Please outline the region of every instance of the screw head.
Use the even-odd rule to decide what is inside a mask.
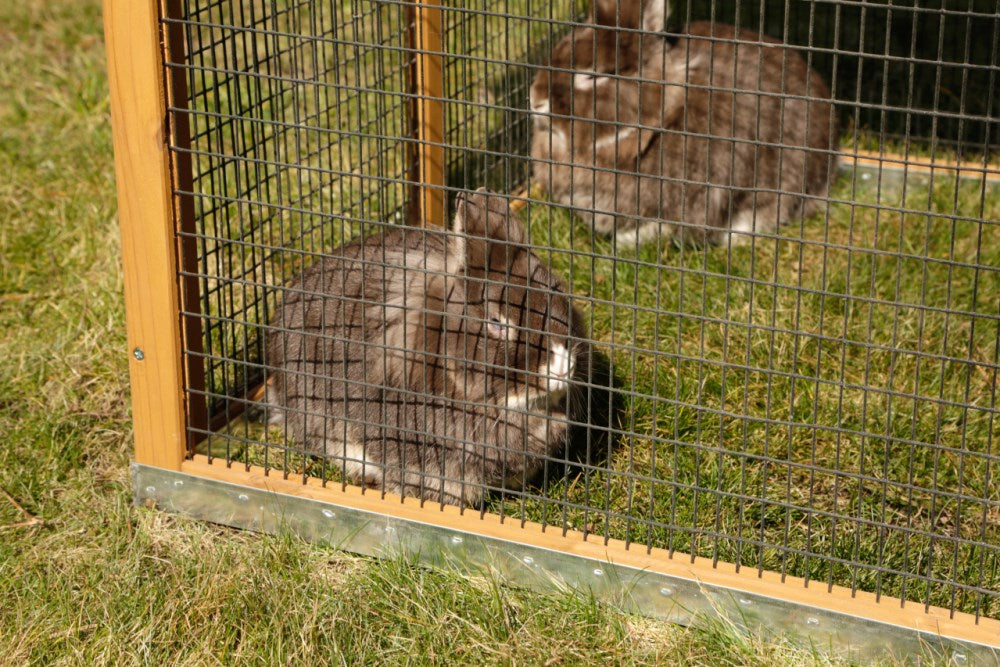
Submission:
[[[141,348],[137,347],[133,351],[133,355],[136,360],[141,361],[145,358],[144,352]]]

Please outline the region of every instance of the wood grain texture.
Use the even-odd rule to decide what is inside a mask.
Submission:
[[[446,212],[445,173],[443,80],[442,13],[439,0],[422,0],[416,4],[414,14],[415,46],[415,89],[417,156],[418,206],[419,224],[426,227],[446,227]]]
[[[902,604],[898,599],[836,587],[831,590],[822,582],[805,583],[803,579],[766,571],[760,574],[752,566],[737,569],[735,565],[704,558],[691,559],[689,555],[657,549],[647,552],[645,547],[637,544],[628,549],[623,541],[605,541],[598,536],[585,537],[582,533],[506,519],[490,514],[480,517],[478,511],[427,503],[422,506],[418,500],[387,494],[383,499],[379,491],[348,485],[344,490],[336,482],[325,487],[316,479],[284,479],[278,470],[267,474],[261,467],[238,464],[228,467],[218,458],[210,464],[206,457],[196,456],[182,465],[182,472],[207,478],[321,501],[433,525],[576,555],[797,603],[820,607],[854,616],[967,641],[1000,646],[1000,621],[959,613],[952,615],[947,610],[933,607],[926,611],[922,604],[909,602]]]
[[[174,196],[175,229],[181,232],[177,236],[181,311],[183,315],[180,326],[186,353],[184,361],[188,431],[187,444],[190,449],[203,439],[209,427],[201,313],[200,284],[198,258],[198,230],[193,196]],[[181,149],[170,154],[174,192],[194,192],[194,178],[191,149],[190,114],[187,110],[189,97],[187,85],[188,68],[174,66],[165,72],[167,107],[173,109],[168,116],[170,146]],[[164,26],[164,60],[169,63],[183,63],[186,55],[183,23],[169,23]],[[161,0],[161,10],[167,17],[178,18],[183,16],[182,0]]]
[[[124,273],[128,347],[120,352],[129,356],[136,458],[140,463],[178,470],[185,455],[185,430],[181,339],[174,212],[166,131],[165,92],[157,0],[104,0],[103,6]],[[136,358],[136,350],[142,350],[142,360]]]

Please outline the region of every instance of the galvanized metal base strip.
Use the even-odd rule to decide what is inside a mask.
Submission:
[[[996,664],[1000,658],[1000,650],[782,600],[550,550],[324,502],[232,484],[134,463],[132,467],[136,504],[152,502],[161,509],[233,527],[271,533],[290,532],[310,541],[322,542],[342,550],[374,556],[415,558],[420,564],[475,575],[492,574],[513,585],[543,590],[579,590],[624,609],[684,624],[721,615],[741,628],[764,628],[784,636],[794,636],[820,649],[831,649],[860,658],[931,652],[956,664]]]

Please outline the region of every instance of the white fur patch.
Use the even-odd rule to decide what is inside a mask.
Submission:
[[[701,66],[705,58],[703,55],[699,54],[685,63],[683,68],[688,71],[695,69]]]
[[[559,344],[555,346],[552,351],[545,371],[548,393],[553,394],[564,391],[568,388],[569,378],[572,368],[572,361],[567,346]]]
[[[599,76],[597,72],[593,71],[575,72],[573,79],[574,84],[574,89],[581,91],[588,91],[593,90],[595,86],[602,85],[608,81],[610,77],[604,76]]]
[[[327,454],[334,457],[334,461],[343,465],[346,475],[355,480],[374,482],[381,479],[381,468],[375,465],[365,461],[364,447],[354,442],[336,442],[332,443],[328,442]],[[342,455],[344,460],[339,460]]]
[[[549,98],[546,96],[541,99],[536,99],[535,90],[533,86],[529,94],[532,113],[532,120],[534,125],[537,130],[545,130],[551,125],[551,104]]]
[[[622,140],[631,137],[637,130],[633,127],[627,127],[623,128],[618,128],[614,135],[603,137],[595,141],[595,149],[601,149],[615,145]]]
[[[617,136],[615,135],[605,136],[595,140],[594,145],[594,149],[601,149],[609,147],[614,146],[617,140]]]
[[[566,132],[562,127],[557,126],[553,127],[550,135],[551,139],[551,153],[555,155],[567,153],[569,152],[569,141]]]
[[[529,401],[529,397],[527,393],[522,394],[508,394],[506,401],[506,406],[507,408],[519,411],[523,411],[527,408]]]
[[[755,226],[755,212],[751,209],[745,209],[739,211],[731,218],[730,231],[734,233],[753,233]]]
[[[636,227],[625,230],[616,231],[614,234],[617,247],[619,251],[631,249],[656,239],[669,228],[669,224],[661,220],[644,220]]]
[[[551,399],[558,399],[569,387],[569,380],[573,371],[573,360],[566,345],[558,344],[551,351],[548,362],[542,364],[538,371],[545,383],[546,388],[544,392],[527,392],[508,395],[506,399],[506,407],[514,410],[546,410]]]

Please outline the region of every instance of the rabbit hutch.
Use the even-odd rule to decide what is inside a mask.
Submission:
[[[995,658],[1000,644],[1000,55],[1000,5],[979,0],[802,1],[370,0],[103,0],[125,277],[134,430],[136,502],[242,528],[298,534],[363,554],[411,554],[424,563],[474,573],[491,570],[517,586],[578,588],[627,609],[685,623],[715,614],[862,655],[929,650],[959,662]]]

